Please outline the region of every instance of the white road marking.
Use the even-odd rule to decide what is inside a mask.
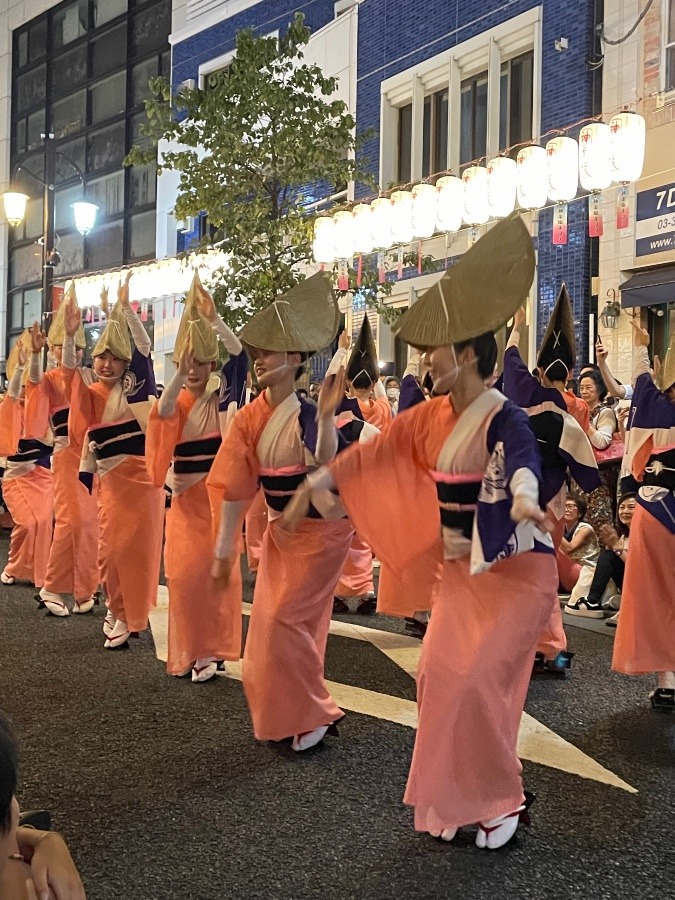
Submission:
[[[635,794],[637,790],[592,758],[526,713],[523,713],[519,735],[518,752],[521,758],[584,778],[606,784]],[[417,711],[415,702],[349,685],[328,681],[327,685],[337,704],[345,709],[411,728],[417,727]],[[365,641],[374,646],[410,676],[414,678],[421,650],[421,641],[407,636],[339,621],[331,620],[330,635]],[[166,662],[168,642],[168,592],[165,586],[158,586],[158,607],[151,613],[150,622],[158,658]],[[226,662],[226,677],[241,681],[241,661],[237,663]],[[243,603],[243,613],[250,616],[251,604]]]

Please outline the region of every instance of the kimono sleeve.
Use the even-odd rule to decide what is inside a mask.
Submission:
[[[40,382],[32,385],[31,391],[27,391],[25,413],[25,434],[27,438],[42,439],[48,431],[50,426],[50,415],[52,404],[50,378],[43,376]]]
[[[256,436],[246,414],[252,407],[245,407],[235,415],[219,449],[206,482],[212,508],[218,508],[223,501],[235,501],[250,500],[254,498],[258,488],[259,462],[256,455]]]
[[[19,441],[23,435],[23,420],[22,401],[12,398],[7,394],[0,404],[0,456],[5,457],[14,455],[17,451]]]
[[[66,385],[70,384],[70,405],[68,421],[68,429],[69,443],[81,453],[88,429],[94,423],[94,397],[80,370],[65,370],[74,374],[65,378]]]
[[[501,440],[504,450],[504,460],[506,480],[509,484],[515,472],[522,468],[530,470],[541,484],[543,479],[542,464],[542,459],[536,437],[530,425],[529,418],[525,412],[513,403],[506,402],[500,413],[494,418],[488,433],[488,450],[492,453],[496,442]]]
[[[395,417],[386,435],[381,434],[370,442],[353,444],[327,466],[332,474],[342,501],[359,535],[375,552],[379,559],[397,575],[402,575],[409,566],[418,564],[423,571],[438,565],[442,558],[439,513],[435,485],[418,449],[423,443],[420,426],[421,412],[426,412],[426,403]]]
[[[168,417],[160,417],[158,413],[158,404],[154,404],[149,415],[145,446],[145,453],[146,465],[149,477],[156,487],[164,486],[176,444],[179,442],[189,410],[182,404],[178,402],[172,415]]]

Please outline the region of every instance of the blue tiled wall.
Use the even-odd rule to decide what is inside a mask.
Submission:
[[[289,0],[266,0],[228,19],[204,32],[189,38],[173,46],[172,67],[172,80],[174,88],[187,79],[197,79],[199,66],[234,49],[236,32],[241,29],[251,27],[256,31],[265,34],[278,30],[282,32],[286,29],[296,10],[304,13],[306,24],[314,31],[322,27],[334,18],[334,0],[311,0],[304,2]]]

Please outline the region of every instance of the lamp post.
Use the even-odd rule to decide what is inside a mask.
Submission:
[[[37,175],[29,169],[19,166],[13,172],[14,177],[20,171],[24,171],[42,185],[43,191],[42,277],[41,324],[43,329],[47,331],[48,319],[51,308],[51,296],[54,267],[60,263],[60,257],[55,247],[55,195],[56,163],[57,157],[65,161],[75,172],[79,178],[84,192],[85,186],[83,173],[73,161],[56,149],[54,133],[42,134],[45,149],[43,178]],[[6,218],[11,226],[15,227],[21,224],[24,218],[28,195],[18,190],[9,190],[2,195]],[[76,228],[84,237],[93,227],[98,206],[83,200],[73,204]]]

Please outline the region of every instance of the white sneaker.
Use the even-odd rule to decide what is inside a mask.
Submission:
[[[44,586],[39,592],[39,596],[42,603],[50,614],[59,617],[65,617],[70,614],[63,599],[60,594],[48,591]]]
[[[329,726],[320,726],[312,731],[301,735],[297,735],[293,738],[292,747],[293,751],[297,752],[301,752],[311,748],[320,743],[328,732]]]
[[[80,600],[82,601],[75,600],[72,610],[72,614],[85,614],[90,612],[93,608],[95,604],[95,600],[92,596],[91,598]]]
[[[213,659],[209,658],[207,659],[198,659],[195,663],[192,669],[192,683],[202,683],[208,681],[217,675],[217,661]]]
[[[0,583],[7,585],[11,585],[15,584],[15,580],[14,576],[8,575],[3,570],[0,574]]]
[[[483,823],[479,823],[475,843],[478,848],[497,849],[509,842],[517,831],[520,820],[520,815],[525,809],[524,803],[516,811]]]
[[[620,612],[618,612],[605,620],[605,625],[614,628],[618,627],[619,616]]]
[[[127,643],[130,636],[130,631],[126,623],[122,620],[117,620],[108,638],[105,642],[104,647],[107,649],[116,649]]]
[[[116,620],[110,609],[108,608],[104,619],[103,626],[103,631],[106,637],[109,638],[115,626]]]

